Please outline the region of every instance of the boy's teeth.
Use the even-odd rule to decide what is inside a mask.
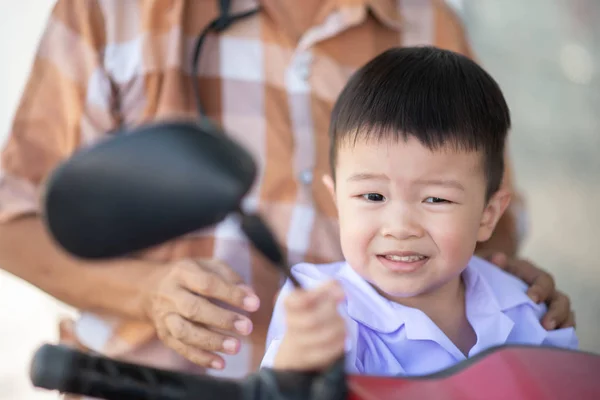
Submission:
[[[425,256],[419,255],[404,256],[390,255],[386,255],[385,258],[391,260],[391,261],[408,262],[414,262],[422,260],[426,258]]]

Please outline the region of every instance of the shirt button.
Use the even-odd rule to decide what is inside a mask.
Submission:
[[[308,185],[312,183],[313,179],[313,174],[312,170],[308,169],[306,169],[300,173],[299,179],[303,184]]]
[[[299,65],[297,68],[297,72],[298,76],[301,80],[306,81],[309,79],[310,75],[310,69],[309,65]]]
[[[306,52],[298,55],[296,61],[296,72],[299,78],[305,81],[309,79],[311,72],[311,66],[313,58],[311,52]]]

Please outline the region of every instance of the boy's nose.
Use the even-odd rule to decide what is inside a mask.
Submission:
[[[411,207],[395,206],[390,212],[383,216],[382,227],[381,232],[384,237],[388,237],[400,240],[404,240],[412,238],[421,238],[424,234],[424,230],[421,224],[420,224],[418,212],[409,208]]]

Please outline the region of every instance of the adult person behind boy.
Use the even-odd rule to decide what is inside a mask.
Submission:
[[[200,371],[204,368],[229,368],[222,373],[238,377],[257,367],[264,353],[266,331],[281,276],[255,254],[230,220],[207,232],[182,238],[130,258],[90,263],[67,256],[48,236],[38,215],[38,193],[48,172],[76,151],[106,137],[121,127],[174,118],[198,118],[192,88],[198,84],[205,113],[251,150],[260,164],[259,179],[246,204],[263,211],[292,262],[323,262],[341,259],[334,205],[318,177],[328,170],[328,139],[326,134],[332,104],[353,70],[389,47],[428,43],[471,55],[460,21],[442,1],[415,0],[324,1],[261,0],[262,10],[236,23],[221,33],[209,33],[201,51],[197,80],[190,75],[193,48],[201,31],[219,14],[218,1],[175,0],[131,1],[113,0],[57,1],[45,31],[3,155],[0,185],[0,266],[82,312],[74,325],[64,323],[61,337],[82,347],[129,360],[179,370]],[[550,301],[550,310],[543,322],[572,325],[568,298],[555,290],[551,275],[520,261],[511,264],[513,273],[524,278],[540,301]],[[478,249],[504,252],[512,261],[517,249],[515,214],[508,212],[497,227],[492,239]],[[233,0],[231,14],[255,8],[257,2]],[[215,306],[212,297],[233,305],[234,312]],[[245,280],[257,293],[236,285]],[[506,189],[515,191],[510,179],[505,180]],[[240,338],[249,337],[241,347]]]
[[[510,201],[511,193],[502,187],[505,140],[511,125],[509,110],[500,88],[490,75],[469,58],[450,51],[430,47],[390,49],[368,63],[353,76],[342,92],[333,110],[330,131],[332,175],[324,178],[337,206],[344,261],[322,265],[304,263],[293,267],[292,273],[307,290],[297,289],[288,281],[278,298],[269,330],[264,365],[287,370],[320,370],[329,366],[345,352],[348,372],[372,375],[423,375],[441,370],[491,347],[507,343],[577,347],[578,342],[573,328],[545,331],[539,320],[545,309],[528,298],[524,283],[474,255],[477,242],[488,240]]]

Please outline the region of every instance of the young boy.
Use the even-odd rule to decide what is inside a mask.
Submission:
[[[511,124],[509,110],[499,86],[482,68],[464,56],[431,47],[391,49],[372,60],[354,75],[341,94],[334,108],[330,127],[332,176],[323,178],[337,204],[342,249],[347,261],[324,265],[298,264],[292,272],[306,290],[295,290],[289,281],[285,284],[277,300],[267,339],[267,349],[262,366],[294,370],[321,370],[345,352],[347,372],[374,375],[421,375],[444,369],[491,346],[507,343],[577,347],[577,339],[573,328],[545,331],[539,321],[545,309],[528,298],[525,284],[472,254],[477,242],[487,240],[510,201],[510,194],[502,188],[504,143]]]

